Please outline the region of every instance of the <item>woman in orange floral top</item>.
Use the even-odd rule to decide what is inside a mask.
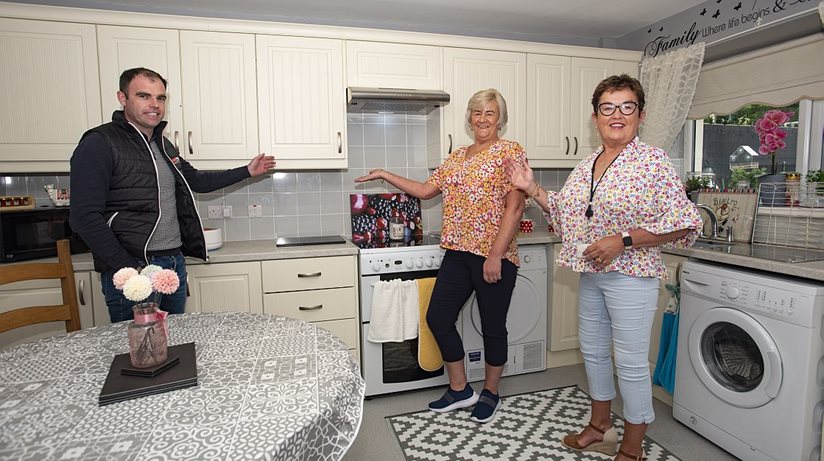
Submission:
[[[660,278],[668,274],[659,253],[663,245],[687,247],[695,241],[702,222],[694,205],[688,200],[677,174],[664,151],[639,141],[636,131],[644,117],[644,92],[638,80],[625,75],[609,77],[598,84],[592,98],[593,118],[603,144],[573,170],[560,192],[546,192],[534,180],[531,168],[508,160],[506,166],[513,184],[537,200],[563,241],[557,264],[580,272],[578,305],[579,311],[579,338],[592,398],[590,424],[579,433],[567,435],[563,440],[564,445],[577,451],[596,451],[615,456],[615,460],[637,460],[644,456],[641,446],[647,427],[654,419],[648,357],[651,328],[656,309]],[[616,393],[613,378],[612,349],[624,405],[625,431],[619,449],[617,433],[610,420],[610,404]]]
[[[468,101],[465,121],[474,134],[474,144],[456,149],[424,183],[399,176],[381,169],[371,170],[368,175],[355,179],[358,183],[382,178],[402,191],[419,198],[427,200],[443,193],[443,223],[441,245],[446,251],[434,286],[427,316],[427,322],[439,346],[451,383],[442,398],[429,404],[431,411],[444,412],[475,405],[470,419],[482,423],[491,422],[500,403],[498,384],[508,357],[506,319],[519,265],[515,235],[517,226],[524,209],[524,195],[512,185],[503,166],[504,159],[525,163],[525,152],[518,143],[499,138],[498,132],[507,122],[506,102],[496,89],[478,91]],[[459,313],[473,291],[477,294],[478,307],[481,315],[486,371],[484,387],[480,395],[474,392],[465,376],[463,342],[455,326]]]

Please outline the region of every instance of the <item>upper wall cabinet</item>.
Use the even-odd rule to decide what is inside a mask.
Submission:
[[[526,137],[525,121],[526,117],[526,55],[521,53],[451,48],[444,48],[444,90],[451,95],[451,102],[444,107],[444,116],[443,145],[447,147],[442,153],[443,158],[458,147],[472,144],[474,140],[470,130],[466,127],[465,114],[468,100],[477,91],[490,88],[496,88],[506,100],[508,111],[508,122],[499,136],[525,145]],[[430,167],[437,166],[441,159],[430,158]]]
[[[345,88],[343,74],[343,44],[342,40],[258,35],[257,42],[260,145],[262,150],[275,155],[278,169],[347,169]]]
[[[441,90],[443,86],[442,53],[441,47],[378,42],[346,41],[347,85],[351,87],[375,87],[429,90]]]
[[[116,95],[119,90],[119,78],[121,73],[128,69],[142,67],[156,71],[167,80],[167,102],[165,119],[168,123],[164,134],[180,148],[183,124],[180,67],[180,53],[179,34],[177,30],[106,26],[97,26],[97,32],[103,119],[108,121],[113,111],[122,109]]]
[[[5,108],[0,115],[0,158],[4,172],[56,172],[69,171],[69,159],[79,139],[86,130],[101,123],[100,93],[95,29],[93,25],[0,18],[0,54],[3,58],[0,68],[0,107]]]
[[[527,153],[531,166],[539,168],[570,168],[578,164],[582,158],[594,151],[600,143],[592,118],[591,96],[598,83],[610,75],[624,72],[637,77],[637,62],[533,54],[527,58],[528,74],[527,82],[529,97],[527,108],[529,124],[528,128]]]
[[[181,78],[183,91],[183,134],[180,145],[183,156],[198,169],[220,169],[236,167],[248,161],[258,153],[258,105],[255,76],[255,38],[250,34],[187,31],[180,31]]]

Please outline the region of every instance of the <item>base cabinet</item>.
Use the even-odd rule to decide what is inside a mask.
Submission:
[[[354,358],[360,362],[359,315],[359,301],[357,279],[357,256],[334,256],[322,258],[308,258],[266,261],[262,262],[263,289],[264,293],[263,310],[267,313],[300,319],[314,324],[330,331],[345,342]]]
[[[200,264],[187,264],[189,297],[186,303],[185,312],[242,312],[263,313],[263,307],[261,293],[261,262],[239,262],[237,263]]]

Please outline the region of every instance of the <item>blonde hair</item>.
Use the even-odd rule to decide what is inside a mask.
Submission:
[[[499,91],[493,88],[477,91],[468,101],[465,117],[465,122],[467,126],[471,126],[471,119],[472,111],[482,109],[485,104],[491,101],[495,101],[498,107],[499,113],[499,117],[497,125],[498,130],[501,130],[506,124],[508,120],[508,116],[506,102],[504,98]]]

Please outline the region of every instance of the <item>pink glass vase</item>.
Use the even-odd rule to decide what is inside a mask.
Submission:
[[[150,368],[164,363],[167,359],[168,350],[164,316],[162,316],[157,304],[150,302],[137,304],[133,307],[134,319],[128,326],[128,333],[130,360],[132,366],[136,368]]]

